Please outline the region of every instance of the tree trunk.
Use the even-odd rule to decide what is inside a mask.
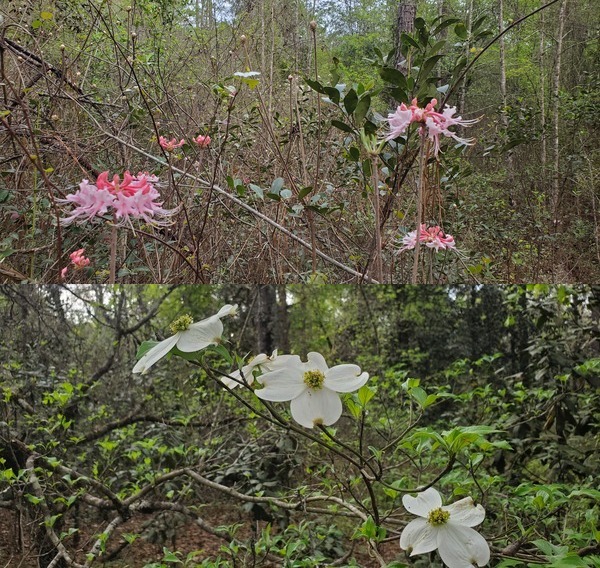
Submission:
[[[396,53],[395,58],[396,68],[404,73],[407,69],[407,66],[400,51],[401,44],[400,39],[402,33],[412,33],[414,30],[414,22],[416,14],[416,6],[412,0],[400,0],[398,7],[396,24],[395,29],[395,39]]]
[[[558,209],[560,189],[560,174],[559,170],[560,162],[560,145],[559,141],[560,123],[559,119],[560,109],[559,99],[560,89],[561,64],[563,40],[564,26],[566,12],[567,0],[562,0],[560,5],[557,38],[555,64],[553,79],[552,95],[553,111],[552,119],[553,125],[553,155],[554,161],[553,182],[551,198],[551,205],[554,225],[558,224]]]
[[[464,113],[467,88],[467,75],[464,76],[460,90],[458,105],[458,114],[462,114]],[[473,0],[469,0],[467,18],[466,27],[468,31],[469,37],[470,37],[472,27],[474,2]],[[465,45],[465,52],[464,54],[467,60],[468,60],[470,53],[470,40],[468,40]]]
[[[277,303],[276,298],[276,290],[275,286],[269,285],[263,285],[258,288],[258,297],[256,303],[256,312],[254,317],[256,330],[257,352],[270,354],[276,346]]]
[[[544,31],[545,17],[545,10],[540,13],[540,42],[539,46],[540,54],[540,115],[541,145],[540,168],[541,172],[540,179],[540,189],[545,192],[546,184],[547,154],[546,123],[545,86],[545,35]]]

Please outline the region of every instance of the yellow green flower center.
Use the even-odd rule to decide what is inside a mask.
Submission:
[[[441,509],[442,508],[438,508],[431,511],[428,516],[428,521],[431,525],[435,526],[439,526],[444,524],[448,521],[450,517],[450,513]]]
[[[322,389],[325,377],[324,373],[318,370],[312,370],[304,373],[303,378],[305,383],[310,389],[317,390]]]
[[[189,329],[189,328],[193,322],[193,318],[188,314],[186,314],[173,321],[170,327],[173,334]]]

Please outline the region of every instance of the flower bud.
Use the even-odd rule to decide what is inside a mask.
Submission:
[[[317,26],[317,22],[314,20],[312,20],[309,25],[310,29],[314,32],[316,30]]]

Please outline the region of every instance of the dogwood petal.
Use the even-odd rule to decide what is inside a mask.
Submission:
[[[294,399],[303,393],[307,388],[303,380],[303,365],[299,359],[289,361],[289,364],[282,368],[263,374],[260,378],[260,382],[264,387],[254,392],[261,399],[272,401],[288,401]]]
[[[316,352],[310,352],[307,356],[308,363],[307,364],[307,370],[319,370],[326,374],[329,368],[324,358],[320,353]]]
[[[223,324],[217,314],[199,322],[191,324],[187,330],[180,332],[180,336],[177,342],[177,347],[184,352],[192,352],[201,350],[212,344],[217,344],[221,338],[223,331]]]
[[[153,365],[170,351],[174,347],[178,340],[180,334],[178,333],[160,342],[143,355],[136,364],[131,372],[145,374],[149,369]]]
[[[490,561],[490,551],[488,543],[478,532],[471,528],[459,524],[455,524],[450,521],[446,524],[439,527],[437,533],[439,554],[444,563],[450,568],[472,568],[473,565],[480,566],[484,566]]]
[[[471,497],[466,497],[450,505],[441,508],[450,513],[450,521],[454,524],[458,524],[469,527],[473,527],[482,523],[485,517],[485,510],[480,504],[476,505]]]
[[[325,388],[319,390],[307,389],[301,394],[292,400],[290,408],[292,416],[296,422],[308,428],[313,428],[316,424],[331,425],[335,423],[341,416],[343,409],[341,401],[338,395],[333,391]]]
[[[400,547],[404,550],[408,551],[410,556],[433,551],[437,548],[437,530],[423,518],[418,518],[411,521],[403,530],[400,539]]]
[[[357,390],[367,382],[369,375],[366,371],[362,373],[359,366],[352,364],[342,364],[329,369],[325,374],[324,386],[336,392],[351,392]]]
[[[405,508],[410,512],[421,517],[427,518],[430,511],[440,508],[442,505],[441,495],[432,487],[416,495],[418,497],[413,497],[407,494],[403,496],[402,501]]]

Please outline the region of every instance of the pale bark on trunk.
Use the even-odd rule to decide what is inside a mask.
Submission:
[[[502,35],[499,41],[500,69],[500,86],[502,110],[501,111],[501,122],[506,134],[507,133],[509,124],[508,117],[508,104],[506,78],[506,54],[504,36]],[[513,177],[514,167],[514,160],[512,150],[509,150],[507,154],[507,170],[509,186],[509,192],[512,198]],[[504,32],[504,0],[499,0],[499,33]]]
[[[560,143],[559,139],[560,129],[560,107],[559,100],[560,88],[561,66],[564,28],[567,0],[562,0],[560,5],[556,48],[555,67],[553,76],[552,97],[553,111],[552,115],[553,131],[553,156],[554,160],[553,169],[553,181],[551,199],[552,212],[555,225],[558,221],[558,207],[560,195]]]
[[[545,21],[545,10],[540,13],[540,43],[539,47],[540,51],[540,116],[541,144],[540,167],[541,172],[540,179],[541,190],[545,190],[546,186],[547,154],[546,120],[545,81],[545,35],[544,31]]]
[[[464,114],[466,96],[467,88],[467,76],[466,74],[462,82],[459,96],[458,107],[458,114]],[[474,2],[473,0],[469,0],[467,16],[466,27],[468,31],[469,37],[470,37],[472,27]],[[467,41],[465,45],[465,50],[464,54],[466,59],[469,60],[470,50],[470,41]]]

